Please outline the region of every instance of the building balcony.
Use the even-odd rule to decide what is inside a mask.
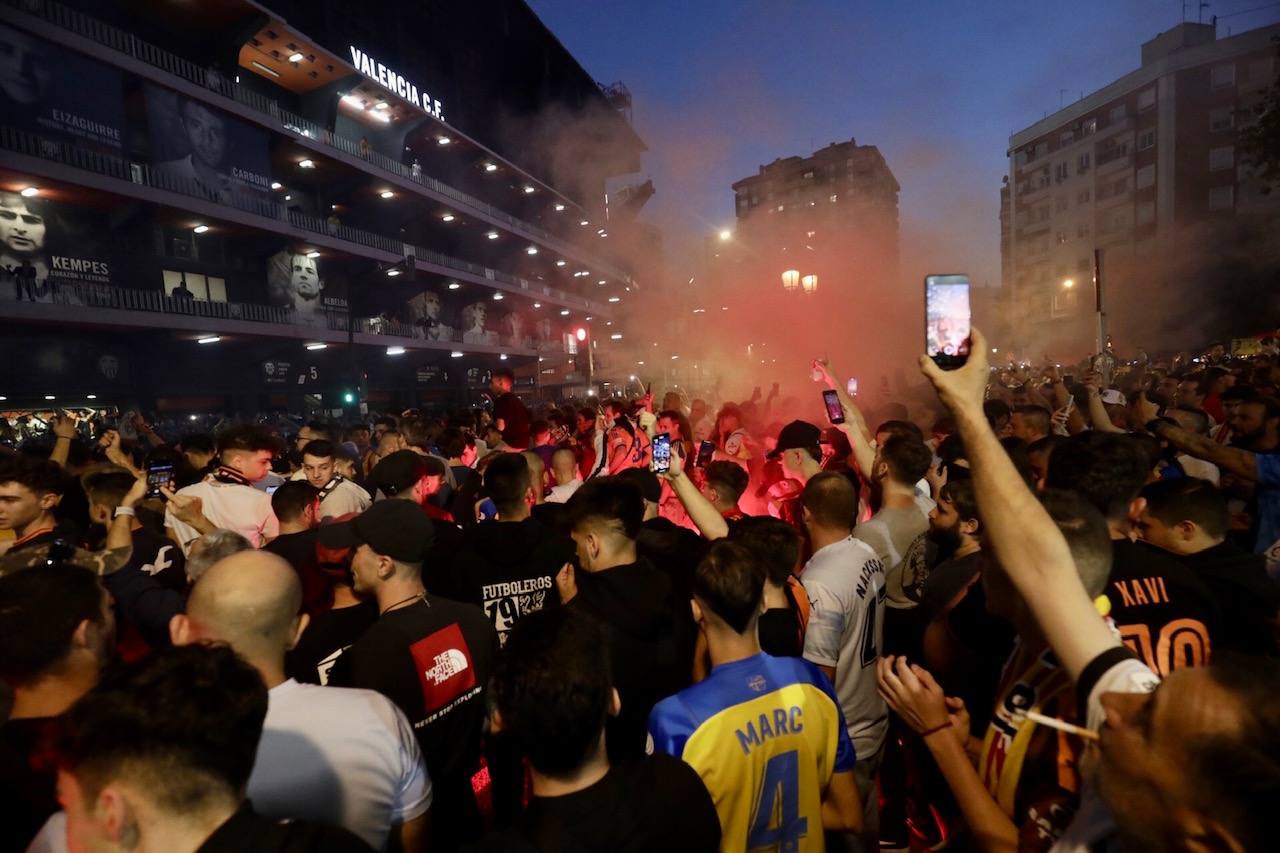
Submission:
[[[44,174],[55,179],[73,179],[85,185],[122,195],[138,196],[137,188],[143,187],[156,192],[141,194],[146,200],[203,213],[220,218],[231,218],[257,228],[314,235],[312,242],[389,264],[412,256],[418,269],[513,293],[526,295],[609,317],[613,312],[610,305],[421,247],[414,247],[383,235],[332,222],[291,209],[253,192],[234,192],[212,199],[202,185],[117,156],[85,149],[72,144],[55,141],[10,128],[0,127],[0,151],[10,152],[6,164],[21,171]],[[58,169],[49,170],[48,163],[76,170],[79,174],[70,177]]]
[[[520,219],[418,170],[416,174],[411,168],[376,151],[361,148],[359,141],[348,139],[282,107],[272,99],[124,31],[53,1],[0,0],[0,4],[87,40],[117,55],[114,64],[134,71],[138,62],[147,67],[140,70],[165,85],[216,103],[219,95],[239,105],[238,114],[245,115],[274,131],[291,134],[299,144],[334,157],[354,168],[382,179],[389,178],[401,188],[412,190],[425,199],[455,207],[462,213],[535,242],[556,253],[575,258],[607,276],[635,285],[630,275],[594,253],[529,222]],[[574,222],[589,218],[585,209],[570,211]],[[597,237],[593,227],[591,237]]]
[[[0,284],[0,317],[27,321],[104,326],[185,330],[201,334],[232,334],[286,338],[324,343],[345,343],[349,338],[357,344],[396,345],[411,349],[460,351],[478,353],[508,353],[519,356],[563,351],[563,341],[500,335],[490,332],[475,336],[453,329],[447,334],[386,316],[350,318],[346,310],[324,309],[305,316],[291,308],[245,303],[175,298],[159,291],[86,282],[41,282],[35,301],[13,301],[18,289],[11,278]],[[347,332],[351,320],[355,328]]]

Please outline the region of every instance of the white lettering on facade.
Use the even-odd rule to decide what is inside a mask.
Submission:
[[[395,71],[374,59],[355,46],[349,46],[352,63],[360,72],[432,116],[443,121],[443,108],[439,99],[434,99],[427,93],[420,90],[417,85]]]

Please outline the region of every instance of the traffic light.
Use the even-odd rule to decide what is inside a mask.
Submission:
[[[343,398],[345,403],[350,404],[355,403],[355,394],[350,391],[344,392]]]

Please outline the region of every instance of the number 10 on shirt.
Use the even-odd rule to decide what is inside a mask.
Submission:
[[[807,833],[808,818],[799,816],[799,765],[798,751],[792,750],[771,757],[766,765],[760,796],[755,808],[748,839],[748,850],[768,850],[783,853],[798,853],[800,841]]]

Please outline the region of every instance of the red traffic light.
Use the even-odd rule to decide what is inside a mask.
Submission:
[[[587,336],[587,330],[583,327],[578,327],[575,333],[576,339],[581,342],[586,340]]]

